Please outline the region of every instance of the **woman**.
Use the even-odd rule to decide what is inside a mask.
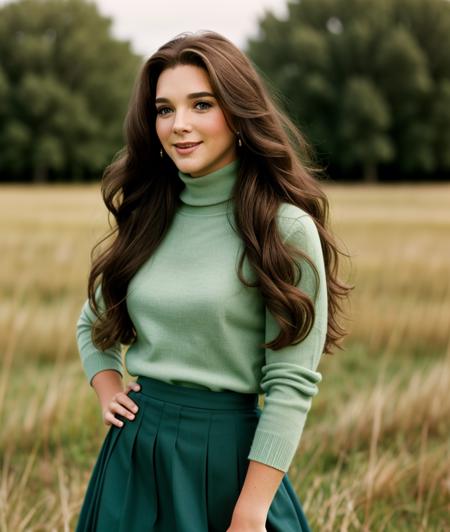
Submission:
[[[157,50],[142,67],[126,119],[126,146],[118,159],[106,169],[102,183],[103,199],[116,220],[115,239],[94,259],[88,282],[88,296],[77,324],[77,339],[83,368],[100,401],[105,424],[111,426],[94,467],[79,518],[77,531],[145,531],[180,532],[309,531],[308,523],[287,474],[297,448],[312,399],[323,376],[316,370],[322,353],[330,353],[346,332],[336,323],[339,304],[350,288],[336,278],[338,249],[326,227],[328,201],[314,174],[319,171],[306,165],[307,146],[299,132],[275,106],[249,60],[231,42],[214,32],[180,35]],[[138,380],[123,388],[121,346],[127,344],[126,370]],[[265,393],[264,409],[259,408],[257,395]]]

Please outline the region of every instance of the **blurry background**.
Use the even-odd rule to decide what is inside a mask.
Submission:
[[[225,35],[247,53],[272,93],[314,146],[318,162],[328,169],[323,186],[330,199],[332,230],[351,259],[342,263],[341,278],[357,286],[352,293],[345,350],[323,358],[319,367],[324,379],[314,401],[290,475],[314,530],[447,531],[450,488],[449,403],[450,375],[450,3],[446,0],[281,0],[216,3],[167,1],[160,7],[145,1],[20,0],[0,3],[0,347],[0,531],[73,530],[96,454],[106,433],[96,397],[83,375],[75,341],[75,323],[85,299],[91,247],[107,232],[107,212],[101,201],[99,185],[102,171],[123,144],[122,126],[132,86],[140,65],[162,44],[180,32],[212,29]]]

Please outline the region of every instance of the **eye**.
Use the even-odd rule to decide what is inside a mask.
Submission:
[[[162,112],[165,110],[169,110],[169,111],[171,110],[167,107],[161,107],[157,109],[156,112],[158,115],[162,115],[167,114]]]
[[[213,107],[211,106],[213,105],[208,102],[204,101],[200,101],[195,104],[195,106],[201,105],[205,105],[207,109],[211,107]]]

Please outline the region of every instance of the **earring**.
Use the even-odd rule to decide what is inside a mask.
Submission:
[[[238,137],[238,146],[241,147],[242,147],[242,141],[240,137],[240,132],[238,131],[236,131],[236,133]]]
[[[161,147],[160,152],[160,157],[163,158],[163,150]]]

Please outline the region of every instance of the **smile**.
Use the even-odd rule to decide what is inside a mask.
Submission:
[[[202,142],[198,142],[199,143],[174,144],[176,145],[173,146],[175,146],[177,153],[184,155],[192,153],[201,143]]]

